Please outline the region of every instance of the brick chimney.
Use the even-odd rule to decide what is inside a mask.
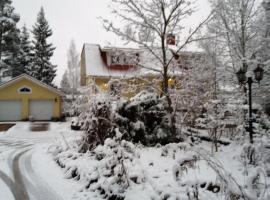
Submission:
[[[170,33],[170,34],[167,35],[167,45],[176,45],[176,39],[175,35]]]

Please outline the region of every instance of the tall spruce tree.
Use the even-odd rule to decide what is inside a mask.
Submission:
[[[33,55],[32,52],[32,47],[30,39],[30,36],[27,28],[26,25],[24,25],[21,30],[20,35],[20,50],[17,56],[17,61],[18,65],[17,69],[17,73],[22,74],[22,73],[31,74],[31,70],[30,68],[32,60]]]
[[[47,40],[51,35],[52,37],[52,31],[49,26],[48,22],[45,17],[45,13],[43,7],[42,7],[37,17],[37,21],[33,27],[33,31],[32,31],[34,38],[33,45],[34,43],[33,59],[33,63],[31,67],[31,75],[37,79],[47,84],[52,85],[52,82],[56,75],[56,66],[51,63],[50,59],[53,55],[55,48],[50,42],[49,44]]]
[[[18,61],[18,57],[20,50],[20,30],[17,28],[12,31],[9,36],[13,38],[13,43],[11,45],[13,46],[9,47],[12,49],[8,60],[7,61],[8,66],[9,64],[10,73],[12,77],[15,77],[21,74],[21,67],[19,62]]]
[[[17,28],[17,24],[20,19],[19,15],[14,12],[14,8],[12,5],[12,1],[10,0],[1,0],[0,3],[0,72],[4,71],[5,69],[10,70],[10,75],[15,76],[16,74],[13,68],[15,67],[16,57],[18,55],[19,49],[19,45],[20,41],[19,36],[19,29]],[[0,80],[1,82],[1,78],[0,76]],[[0,75],[2,74],[1,72]]]

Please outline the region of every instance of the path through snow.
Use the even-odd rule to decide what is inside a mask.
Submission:
[[[56,193],[55,184],[47,180],[54,180],[59,179],[58,183],[63,181],[62,173],[54,174],[52,176],[53,167],[57,168],[53,162],[49,164],[45,157],[38,155],[43,147],[47,147],[52,142],[62,136],[58,133],[73,134],[63,130],[68,130],[67,123],[51,123],[51,129],[45,132],[30,132],[29,130],[30,123],[18,123],[18,124],[5,133],[1,133],[0,138],[0,199],[7,200],[33,200],[31,199],[40,200],[59,200],[66,199],[74,189],[73,185],[65,187],[64,190],[69,189],[65,193],[58,187]],[[33,167],[33,165],[45,166],[43,168]],[[47,174],[51,176],[46,176]]]

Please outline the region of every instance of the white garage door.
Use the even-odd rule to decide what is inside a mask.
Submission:
[[[0,121],[16,121],[21,120],[22,102],[18,100],[7,100],[9,101],[4,100],[0,100]]]
[[[31,100],[29,103],[29,113],[34,119],[35,120],[51,120],[53,116],[53,109],[54,101],[50,100]]]

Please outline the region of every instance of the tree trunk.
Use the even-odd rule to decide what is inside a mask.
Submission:
[[[175,123],[176,123],[175,115],[173,111],[174,110],[172,104],[172,102],[169,92],[168,79],[167,68],[163,68],[166,70],[164,70],[163,79],[163,83],[162,85],[163,89],[162,89],[167,101],[168,105],[168,113],[170,116],[171,124],[170,131],[172,135],[172,138],[175,137],[176,133],[176,127]]]
[[[166,98],[168,105],[168,113],[170,116],[171,125],[170,128],[171,138],[173,139],[176,135],[176,121],[175,116],[173,111],[172,102],[169,92],[169,87],[168,82],[169,78],[168,73],[168,69],[167,60],[165,42],[165,35],[164,33],[161,37],[162,50],[163,62],[163,76],[162,91],[164,94]]]

